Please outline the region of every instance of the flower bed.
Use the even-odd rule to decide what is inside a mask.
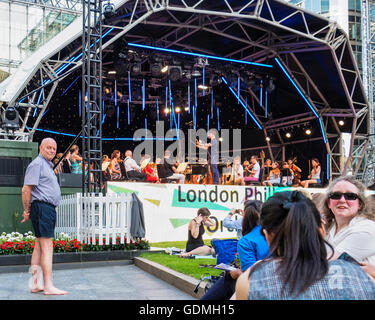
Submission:
[[[103,245],[99,245],[99,239],[96,239],[95,244],[84,243],[79,241],[76,239],[72,239],[67,235],[63,233],[60,233],[57,239],[53,239],[53,243],[54,253],[75,252],[105,251],[126,250],[146,250],[150,248],[148,241],[142,240],[133,242],[130,238],[129,243],[125,237],[124,244],[121,244],[119,236],[113,243],[113,239],[110,239],[109,243],[105,245],[105,240]],[[29,232],[22,234],[13,231],[11,234],[2,233],[0,237],[0,255],[30,254],[32,254],[35,244],[35,237],[30,230]]]

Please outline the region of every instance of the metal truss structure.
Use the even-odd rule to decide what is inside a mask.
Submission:
[[[370,18],[371,6],[373,10],[375,6],[375,1],[371,0],[362,0],[362,48],[363,82],[369,102],[369,116],[370,120],[369,141],[366,151],[363,155],[364,160],[363,161],[362,169],[359,173],[359,178],[367,185],[373,184],[375,177],[375,135],[374,102],[375,100],[373,86],[375,71],[375,21],[372,21],[375,17]]]
[[[82,115],[82,144],[83,168],[87,168],[83,172],[82,193],[100,193],[102,190],[102,169],[101,165],[102,151],[102,132],[101,128],[102,116],[102,9],[101,0],[83,0],[83,7],[82,62],[82,104],[83,108]]]
[[[211,55],[218,55],[228,58],[258,62],[273,61],[275,68],[280,68],[294,85],[296,92],[304,99],[306,108],[296,115],[289,114],[276,119],[262,118],[262,126],[265,137],[272,131],[277,132],[284,128],[310,121],[320,130],[327,154],[327,166],[329,170],[329,178],[349,172],[358,174],[363,168],[362,160],[368,146],[368,136],[370,128],[369,106],[348,37],[336,23],[312,13],[278,0],[223,1],[219,2],[208,0],[124,0],[115,3],[118,17],[103,25],[103,50],[118,40],[125,38],[134,43],[150,44],[165,48],[175,48]],[[338,86],[342,92],[342,97],[337,100],[332,99],[332,93],[328,92],[308,67],[316,54],[324,54],[334,67]],[[79,45],[75,44],[69,51],[62,49],[58,53],[41,63],[40,70],[57,70],[67,63],[66,73],[82,64],[82,59],[71,59],[80,50]],[[345,160],[341,146],[341,130],[336,118],[350,118],[352,138],[349,157]],[[251,107],[254,114],[265,111],[256,94],[249,89],[248,93],[258,104]],[[27,103],[32,110],[35,99],[30,98]],[[277,146],[284,147],[285,143],[278,133],[281,142]],[[224,46],[224,40],[231,41],[231,46]],[[18,104],[21,100],[16,96],[13,101]],[[315,63],[312,68],[323,68]],[[23,87],[28,90],[26,82]],[[44,86],[39,81],[39,87]]]
[[[39,7],[48,9],[54,11],[52,10],[57,10],[63,12],[77,13],[81,13],[82,11],[82,1],[80,0],[12,0],[11,3],[16,4],[27,6],[37,6]],[[9,2],[9,0],[0,0],[0,2]]]

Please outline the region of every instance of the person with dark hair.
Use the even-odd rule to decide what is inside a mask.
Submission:
[[[219,184],[220,178],[219,169],[218,171],[219,153],[219,146],[217,138],[216,140],[217,131],[214,129],[210,129],[208,132],[207,136],[210,141],[209,143],[205,144],[203,144],[198,141],[196,146],[203,149],[207,150],[208,162],[211,172],[212,176],[213,184]]]
[[[321,166],[318,159],[317,158],[313,158],[311,161],[312,167],[311,174],[309,175],[307,180],[301,181],[301,186],[305,188],[309,188],[309,184],[320,184],[321,182]]]
[[[242,229],[243,235],[237,244],[238,257],[240,261],[240,268],[237,269],[230,272],[225,272],[225,275],[216,282],[200,300],[227,300],[231,298],[235,292],[235,287],[237,279],[241,274],[249,268],[257,261],[265,258],[269,255],[268,245],[264,236],[260,233],[259,218],[262,202],[258,200],[250,200],[245,202],[244,209],[244,213],[242,221]]]
[[[82,168],[82,163],[83,159],[80,155],[79,152],[79,148],[77,145],[73,145],[70,150],[70,154],[71,154],[70,158],[71,168],[71,173],[78,174],[82,174],[83,169]]]
[[[243,221],[242,232],[243,236],[239,241],[237,245],[238,256],[240,261],[242,271],[246,271],[250,267],[257,261],[263,259],[269,255],[269,251],[268,244],[263,234],[261,234],[261,228],[259,225],[259,218],[262,205],[262,202],[258,200],[254,200],[247,205],[245,209]]]
[[[203,237],[204,232],[205,234],[204,225],[211,227],[215,226],[215,222],[209,218],[210,214],[211,214],[208,208],[203,207],[203,208],[198,209],[197,216],[189,222],[188,229],[188,239],[185,252],[179,255],[181,257],[187,257],[193,255],[202,255],[202,256],[206,255],[215,254],[215,250],[211,247],[204,244]]]
[[[244,209],[235,209],[233,208],[223,220],[223,226],[227,228],[236,230],[237,234],[237,238],[239,241],[243,235],[247,233],[247,232],[244,233],[242,229],[244,224],[243,225],[244,211],[247,206],[252,204],[255,200],[246,200],[244,203]],[[234,215],[236,215],[237,213],[237,219],[232,219]],[[256,200],[256,202],[261,204],[263,202]],[[247,227],[247,222],[246,225]]]
[[[111,155],[110,168],[111,166],[111,179],[112,181],[121,180],[121,170],[120,166],[119,161],[121,154],[119,150],[114,150]]]
[[[365,196],[366,188],[362,183],[351,176],[343,176],[332,181],[328,187],[323,202],[321,211],[325,218],[327,234],[325,239],[333,246],[335,250],[332,259],[336,259],[344,252],[348,254],[359,262],[367,262],[375,266],[375,213],[370,198]]]
[[[330,246],[324,239],[324,226],[319,212],[313,202],[298,191],[287,191],[276,193],[263,204],[260,217],[260,224],[270,249],[269,258],[262,260],[240,276],[236,285],[236,298],[240,300],[276,300],[285,299],[292,300],[296,299],[303,300],[347,300],[358,299],[362,300],[375,299],[375,284],[367,274],[356,264],[343,260],[328,261],[326,245]]]

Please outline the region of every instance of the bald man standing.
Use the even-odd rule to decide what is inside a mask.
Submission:
[[[68,292],[55,288],[52,279],[53,239],[56,220],[56,208],[60,202],[61,194],[60,187],[53,169],[53,163],[51,162],[55,156],[57,147],[55,140],[51,138],[46,138],[41,143],[39,149],[39,155],[28,166],[25,174],[24,185],[22,189],[22,199],[24,210],[22,224],[30,219],[32,223],[36,239],[31,261],[31,270],[32,276],[31,293],[43,291],[45,295],[62,295]],[[40,284],[40,269],[43,273],[44,287]]]

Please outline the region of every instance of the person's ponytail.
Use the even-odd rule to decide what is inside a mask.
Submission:
[[[277,237],[278,239],[275,244],[278,248],[280,257],[282,257],[279,267],[279,271],[284,283],[284,290],[287,284],[291,292],[296,292],[301,293],[315,282],[323,278],[328,273],[328,267],[327,254],[324,240],[319,230],[321,222],[319,212],[314,212],[316,209],[311,200],[306,198],[305,200],[294,202],[290,209],[286,218],[280,227]]]
[[[323,236],[320,232],[321,220],[320,214],[313,202],[298,191],[286,191],[277,193],[266,201],[263,205],[260,218],[260,225],[272,236],[269,250],[271,259],[278,259],[278,272],[283,282],[283,287],[282,294],[288,288],[287,294],[300,294],[315,282],[323,278],[328,273],[328,263],[325,243]],[[251,271],[249,277],[263,262],[256,265]]]

